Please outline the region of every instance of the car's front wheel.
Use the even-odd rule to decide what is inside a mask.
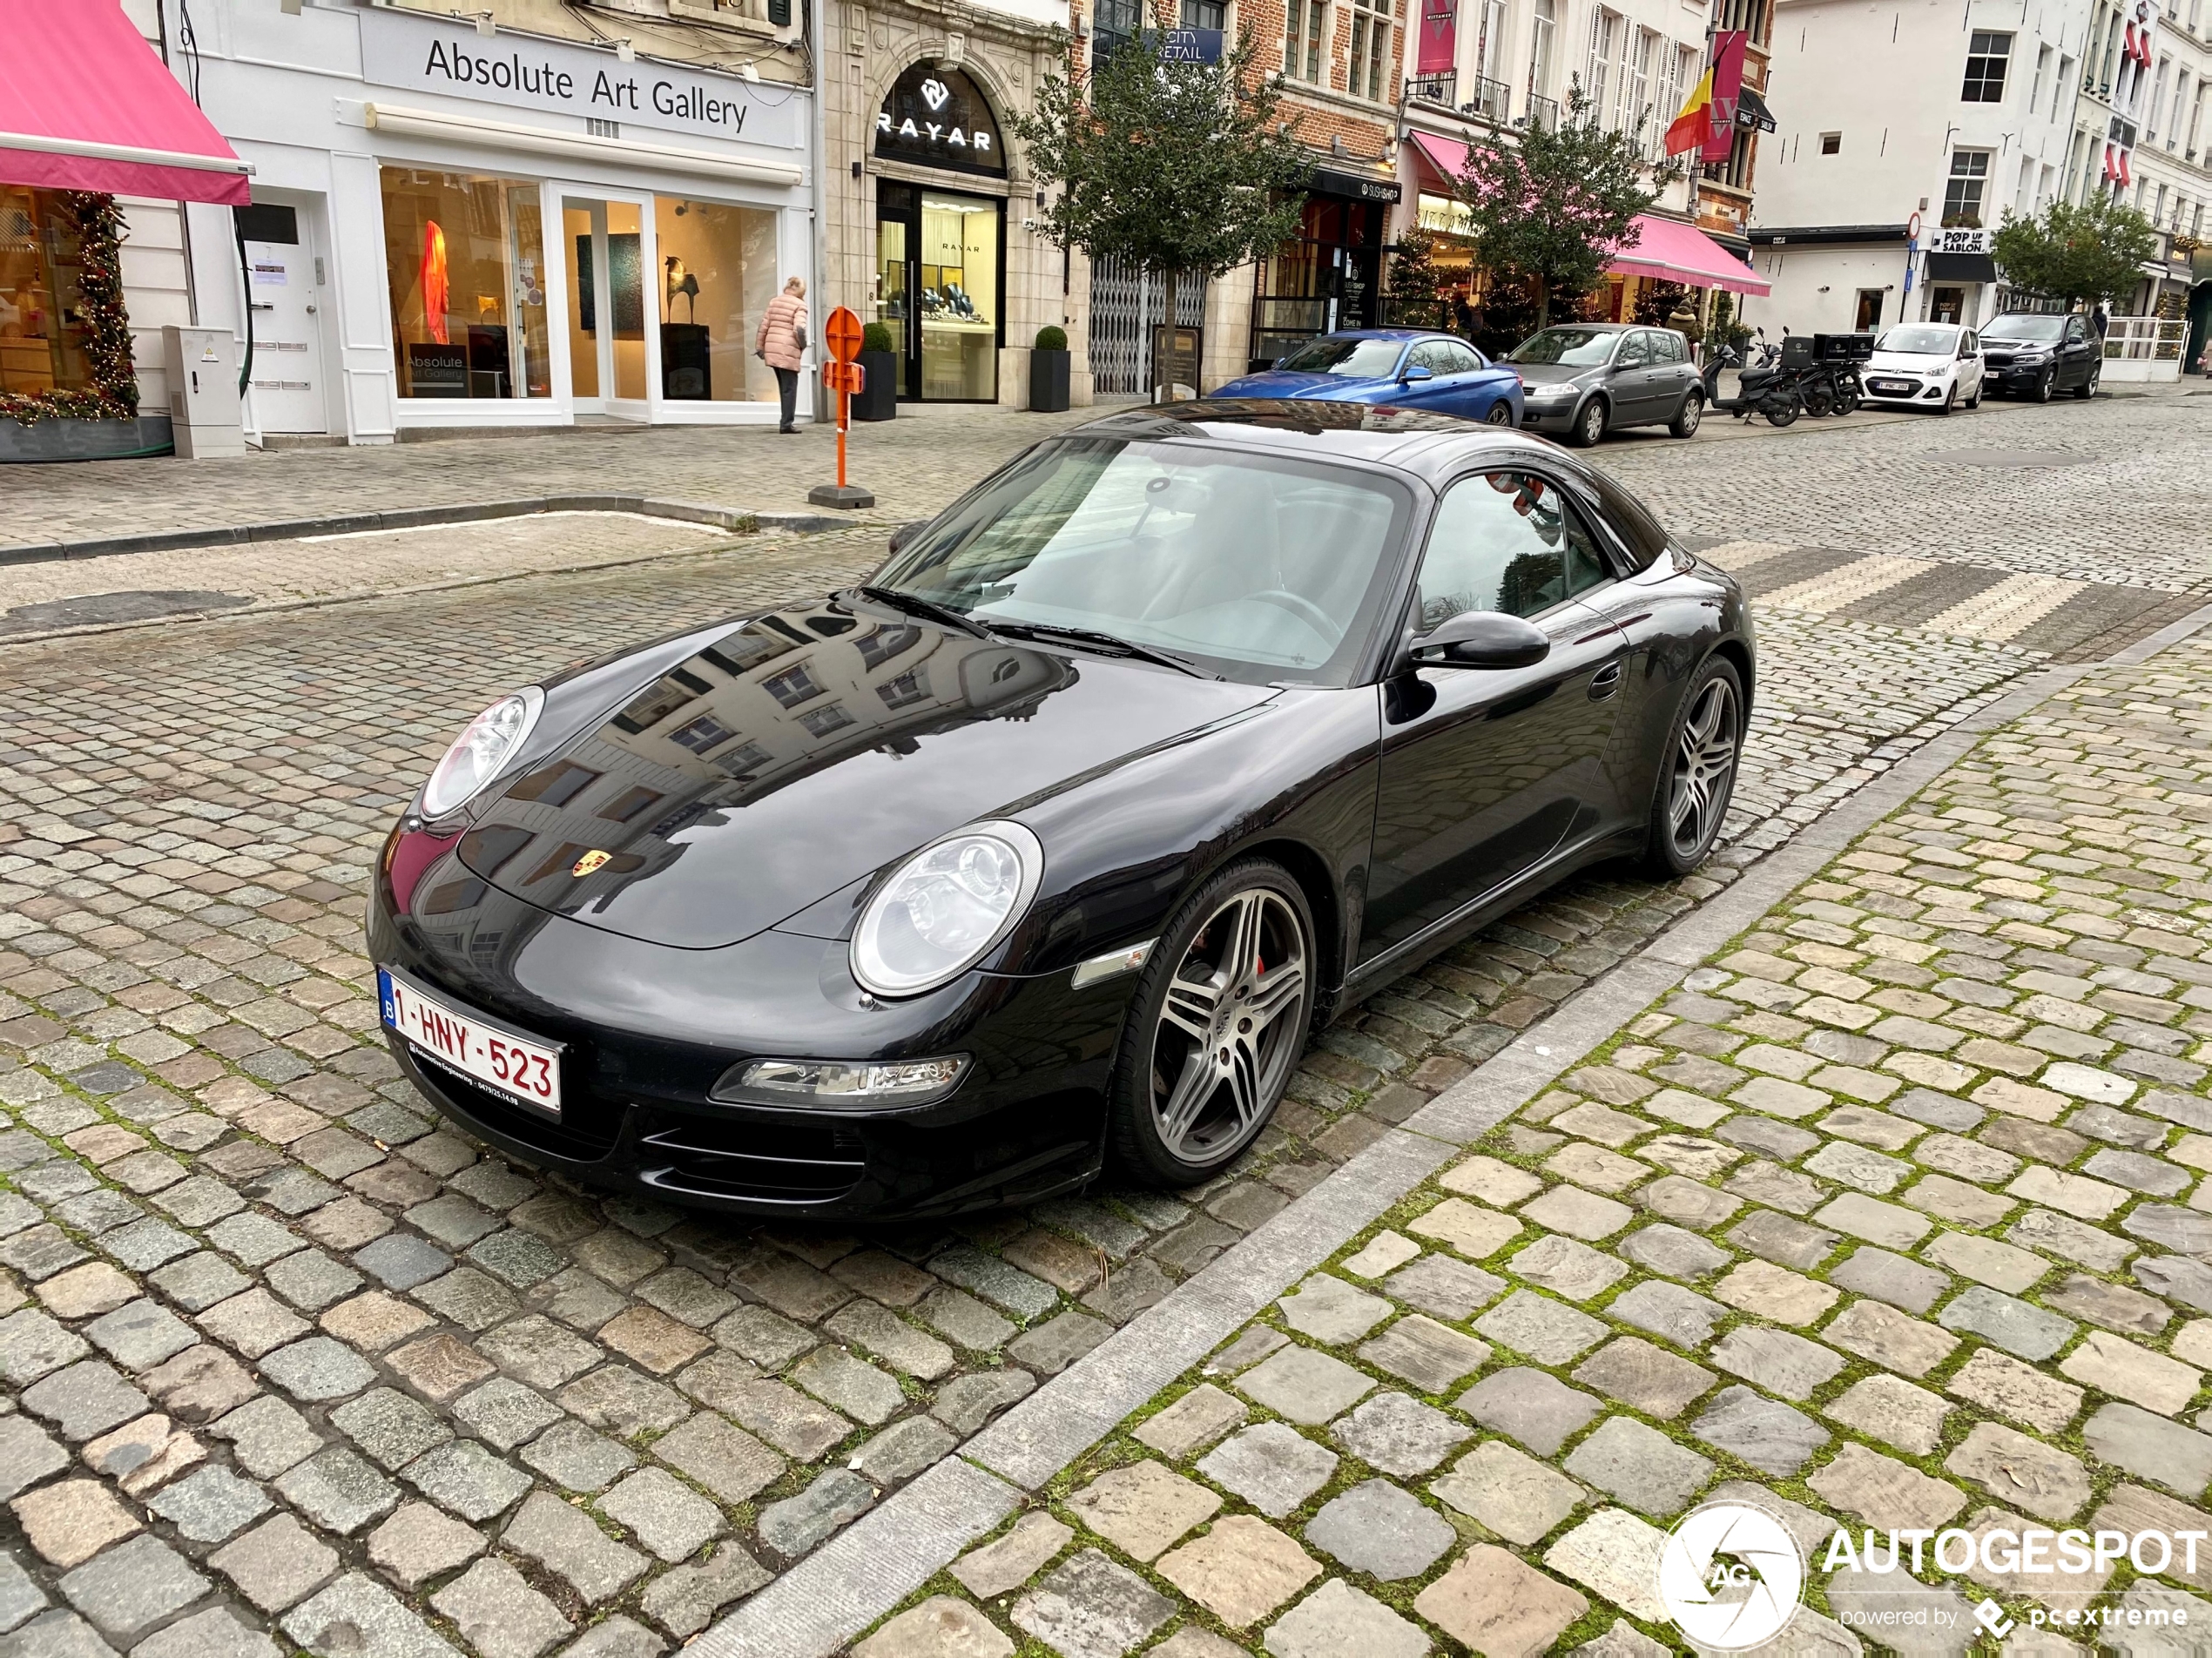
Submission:
[[[1694,388],[1686,394],[1683,405],[1669,424],[1669,433],[1677,439],[1687,439],[1694,436],[1701,422],[1704,401],[1702,393]]]
[[[1312,1016],[1317,963],[1312,910],[1299,885],[1278,863],[1254,858],[1236,862],[1213,877],[1181,908],[1153,948],[1125,1021],[1111,1092],[1113,1149],[1126,1173],[1148,1184],[1173,1188],[1203,1183],[1233,1161],[1255,1138],[1276,1109],[1303,1049]]]
[[[2047,404],[2051,401],[2053,393],[2054,372],[2047,368],[2038,375],[2029,392],[2030,400],[2039,404]]]
[[[1595,447],[1604,436],[1609,419],[1609,411],[1603,397],[1592,396],[1576,414],[1570,435],[1571,441],[1578,447]]]
[[[1729,807],[1744,736],[1744,702],[1740,677],[1730,661],[1719,656],[1710,657],[1691,681],[1678,709],[1662,759],[1651,809],[1644,861],[1648,873],[1662,879],[1686,874],[1699,866],[1710,853]]]

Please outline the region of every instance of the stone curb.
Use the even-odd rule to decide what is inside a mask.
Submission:
[[[2212,624],[2209,604],[2101,663],[2048,668],[1932,739],[1750,867],[1737,881],[1676,921],[1647,946],[1340,1167],[1182,1285],[700,1637],[688,1649],[708,1658],[827,1658],[893,1609],[1064,1468],[1441,1166],[1657,1001],[1717,948],[1743,931],[1844,849],[1956,764],[1984,734],[2021,718],[2057,692],[2101,666],[2133,666]]]
[[[477,522],[557,511],[623,512],[710,525],[733,531],[768,528],[804,534],[850,526],[852,518],[809,512],[774,510],[747,511],[711,505],[613,494],[582,494],[351,514],[236,526],[169,531],[84,540],[0,546],[0,565],[17,564],[413,528],[435,524]]]

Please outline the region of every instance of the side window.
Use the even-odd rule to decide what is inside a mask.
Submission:
[[[1649,358],[1644,341],[1644,335],[1640,333],[1632,333],[1624,336],[1615,357],[1615,367],[1625,368],[1646,366]]]
[[[1483,361],[1472,347],[1458,341],[1440,341],[1440,348],[1450,364],[1448,373],[1463,374],[1476,372],[1483,367]]]
[[[1440,504],[1425,554],[1416,595],[1416,628],[1423,633],[1463,611],[1498,611],[1529,617],[1611,578],[1595,542],[1575,517],[1559,489],[1543,477],[1515,471],[1501,471],[1466,477],[1452,486]]]
[[[1412,363],[1426,368],[1440,377],[1457,372],[1444,342],[1434,340],[1420,340],[1413,347],[1411,356]]]
[[[1681,334],[1669,332],[1658,336],[1665,344],[1667,360],[1677,364],[1687,362],[1689,359],[1687,341]]]
[[[1959,355],[1964,358],[1973,358],[1979,351],[1978,337],[1973,332],[1970,331],[1962,334]]]
[[[2086,330],[2081,321],[2078,318],[2069,319],[2066,327],[2065,337],[2065,343],[2079,343],[2086,338]]]

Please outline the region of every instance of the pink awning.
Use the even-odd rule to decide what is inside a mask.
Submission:
[[[246,165],[237,157],[114,0],[0,0],[0,183],[240,206],[250,201]]]
[[[1615,273],[1665,280],[1698,287],[1718,287],[1732,293],[1760,297],[1769,294],[1770,284],[1755,274],[1750,267],[1693,225],[1646,214],[1636,217],[1641,237],[1634,246],[1612,255],[1605,268]]]
[[[1408,135],[1417,155],[1449,193],[1456,193],[1463,174],[1468,148],[1464,142],[1416,131]]]

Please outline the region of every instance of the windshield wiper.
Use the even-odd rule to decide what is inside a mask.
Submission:
[[[1100,630],[1039,623],[1020,622],[997,622],[995,630],[1006,637],[1064,642],[1082,645],[1177,670],[1193,677],[1219,680],[1224,676],[1207,671],[1189,658],[1167,650],[1127,640]]]
[[[977,638],[989,639],[995,637],[992,631],[963,613],[918,595],[876,585],[858,585],[850,590],[860,596],[898,610],[939,623]]]

